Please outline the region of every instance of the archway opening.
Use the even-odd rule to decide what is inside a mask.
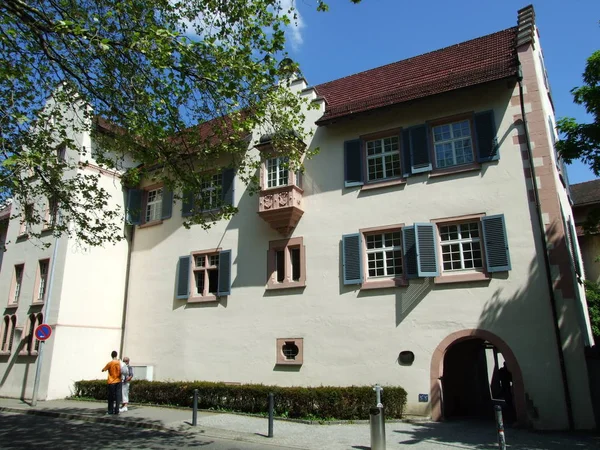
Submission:
[[[505,419],[511,424],[515,417],[514,406],[514,396],[512,386],[512,377],[505,365],[504,357],[494,345],[484,339],[474,338],[458,342],[448,348],[444,357],[442,380],[443,416],[447,419],[471,419],[494,420],[494,403],[502,406]]]
[[[431,363],[431,411],[433,420],[448,420],[460,418],[477,418],[488,419],[493,418],[494,404],[500,404],[503,408],[505,423],[517,423],[521,426],[528,426],[523,378],[520,367],[512,350],[502,339],[487,330],[475,329],[465,329],[451,334],[440,343],[434,352]]]

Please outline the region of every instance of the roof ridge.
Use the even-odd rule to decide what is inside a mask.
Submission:
[[[497,34],[506,33],[510,31],[517,31],[518,27],[514,26],[482,36],[481,36],[444,47],[417,55],[372,68],[325,82],[314,86],[315,90],[322,86],[359,75],[365,74],[369,72],[392,66],[402,62],[405,63],[411,60],[421,57],[441,52],[449,49],[480,40],[486,39]]]

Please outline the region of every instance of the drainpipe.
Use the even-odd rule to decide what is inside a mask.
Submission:
[[[560,332],[556,302],[551,274],[549,256],[547,244],[545,236],[545,228],[539,199],[538,188],[532,151],[528,129],[524,101],[524,97],[522,81],[523,77],[521,65],[520,64],[517,79],[519,87],[520,105],[523,124],[526,140],[526,144],[530,168],[535,206],[540,228],[540,239],[543,250],[544,263],[551,307],[553,318],[554,331],[559,358],[559,362],[560,366],[569,426],[570,431],[574,429],[574,420],[570,393]]]
[[[44,323],[48,323],[48,312],[50,309],[50,305],[52,297],[56,260],[60,237],[56,235],[55,239],[47,289],[48,293],[43,309],[43,319]],[[44,348],[46,344],[46,341],[42,341],[39,346],[39,350],[36,363],[36,369],[31,405],[34,408],[37,404],[38,395],[42,366],[43,362]],[[57,223],[60,223],[60,209],[57,210]],[[32,341],[32,346],[36,338],[34,334]],[[34,333],[35,329],[30,332]]]
[[[129,228],[129,237],[127,241],[128,246],[127,253],[126,274],[124,286],[124,301],[123,306],[121,339],[120,344],[119,353],[121,360],[123,357],[124,344],[127,320],[128,300],[128,295],[130,272],[131,260],[131,256],[132,250],[135,231],[135,225],[131,225]]]

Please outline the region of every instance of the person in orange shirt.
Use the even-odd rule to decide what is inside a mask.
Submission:
[[[106,364],[102,371],[108,371],[108,410],[107,415],[119,415],[119,408],[121,401],[121,364],[117,357],[118,353],[114,350],[111,354],[112,360]]]

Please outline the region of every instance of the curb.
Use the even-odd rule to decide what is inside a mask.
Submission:
[[[102,423],[148,429],[164,431],[177,431],[177,430],[150,422],[114,419],[114,418],[102,416],[98,417],[79,414],[74,414],[43,410],[27,410],[18,408],[4,407],[0,407],[0,411],[20,414],[46,416],[47,417],[59,418],[73,420],[79,420],[89,422]]]

